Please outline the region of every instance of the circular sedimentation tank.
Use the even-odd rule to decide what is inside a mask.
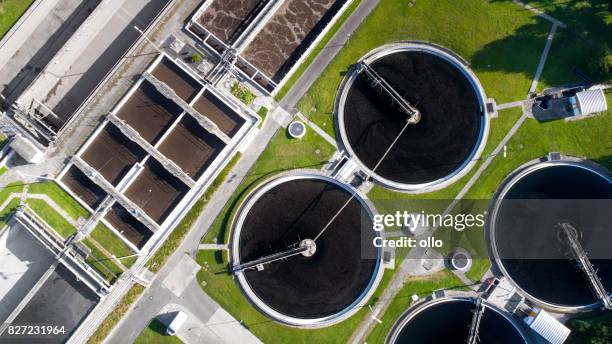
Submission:
[[[342,321],[357,312],[373,293],[382,276],[381,251],[372,245],[372,241],[378,234],[372,230],[372,220],[375,210],[350,186],[316,172],[298,172],[279,176],[265,182],[250,194],[242,205],[234,222],[231,247],[232,265],[236,266],[281,252],[293,247],[306,247],[304,252],[263,265],[263,269],[252,268],[236,273],[238,284],[254,306],[272,319],[288,325],[302,327],[323,327]]]
[[[374,180],[387,187],[404,192],[426,192],[444,187],[452,183],[469,171],[484,148],[489,129],[489,121],[485,107],[486,96],[476,76],[462,59],[448,50],[439,46],[417,42],[403,42],[381,47],[364,56],[345,77],[339,89],[335,107],[337,127],[343,147]],[[362,67],[366,64],[418,113],[409,125],[404,129],[409,116],[390,93],[385,91]],[[384,161],[375,167],[384,155]],[[393,145],[385,156],[385,151]]]
[[[432,343],[463,344],[467,342],[474,312],[476,308],[476,299],[470,298],[443,298],[424,303],[410,310],[401,317],[389,334],[386,340],[386,344],[427,344]],[[528,343],[528,339],[519,324],[508,314],[485,302],[479,329],[479,343],[515,344]]]
[[[588,161],[566,157],[558,160],[533,162],[523,166],[509,176],[502,184],[491,203],[487,225],[487,241],[495,264],[503,275],[509,278],[521,294],[537,305],[556,311],[565,312],[588,311],[602,306],[584,273],[580,268],[561,224],[571,224],[572,231],[595,268],[603,286],[609,293],[612,289],[612,261],[608,246],[612,240],[611,215],[605,209],[612,198],[612,178],[610,173],[602,167]]]

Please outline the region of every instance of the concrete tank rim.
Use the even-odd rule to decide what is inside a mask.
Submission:
[[[494,224],[497,218],[498,211],[504,197],[516,183],[526,176],[536,171],[557,166],[572,166],[584,169],[588,171],[596,174],[612,183],[612,174],[602,166],[592,161],[586,159],[569,156],[565,156],[558,160],[550,160],[536,159],[528,162],[522,165],[509,174],[502,182],[493,197],[489,206],[485,232],[485,240],[491,263],[496,267],[503,276],[509,280],[511,284],[515,287],[519,294],[540,307],[551,311],[565,313],[583,313],[597,310],[601,305],[600,301],[589,304],[575,306],[558,304],[545,301],[532,295],[523,289],[518,282],[515,281],[508,272],[499,256],[498,250],[495,238],[495,228]]]
[[[382,249],[378,248],[377,253],[377,259],[374,270],[366,288],[353,302],[340,312],[322,318],[298,318],[285,315],[271,308],[254,293],[243,273],[238,273],[236,277],[238,286],[248,300],[255,308],[266,316],[285,325],[298,328],[322,328],[337,324],[347,319],[359,311],[373,295],[380,283],[384,272],[382,261]],[[230,261],[234,264],[240,261],[239,241],[243,223],[253,205],[267,192],[271,189],[286,182],[295,180],[316,179],[330,182],[348,192],[356,195],[355,199],[367,210],[371,218],[378,213],[373,204],[361,193],[353,187],[316,170],[304,169],[280,173],[265,180],[249,193],[240,204],[231,224],[232,233],[230,239]]]
[[[446,303],[457,302],[466,302],[473,303],[476,301],[476,297],[463,296],[456,296],[452,297],[444,297],[432,300],[422,302],[407,309],[394,324],[385,339],[385,344],[394,344],[397,340],[399,335],[408,322],[415,318],[415,317],[433,306]],[[529,343],[529,337],[524,329],[520,325],[516,319],[512,318],[510,314],[497,307],[485,300],[482,301],[485,307],[495,312],[509,322],[520,336],[524,339],[524,343]]]
[[[435,191],[447,187],[465,176],[474,166],[484,150],[490,130],[490,119],[486,110],[486,102],[487,98],[484,89],[476,75],[470,68],[468,63],[452,51],[440,45],[423,41],[399,41],[399,42],[383,45],[372,50],[357,61],[371,62],[393,53],[404,51],[421,51],[435,55],[454,65],[469,81],[477,95],[481,113],[481,119],[480,132],[475,146],[464,162],[452,172],[446,176],[430,182],[417,184],[410,184],[395,182],[372,172],[359,158],[351,146],[349,142],[344,124],[344,105],[352,84],[358,74],[355,69],[351,69],[343,78],[337,92],[333,111],[335,126],[337,133],[339,145],[352,157],[361,169],[372,176],[373,180],[379,185],[396,191],[415,194]]]

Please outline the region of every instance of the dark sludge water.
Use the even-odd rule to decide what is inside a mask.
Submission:
[[[446,60],[431,53],[419,51],[403,51],[387,55],[371,63],[371,67],[403,97],[421,112],[421,120],[416,124],[409,125],[376,171],[382,177],[395,182],[409,184],[418,184],[436,181],[449,175],[460,168],[473,154],[484,126],[484,115],[475,89],[468,78],[454,65]],[[344,123],[348,142],[357,156],[368,168],[373,169],[405,125],[407,116],[392,102],[387,94],[372,87],[370,79],[362,71],[350,87],[344,107]]]
[[[371,230],[362,231],[361,228],[372,228],[372,222],[365,208],[357,198],[353,198],[317,241],[315,254],[310,257],[299,255],[266,265],[263,271],[245,270],[246,280],[259,299],[276,311],[288,316],[306,319],[312,319],[333,315],[346,309],[364,293],[376,274],[377,264],[376,259],[362,259],[362,257],[376,257],[374,245],[362,245],[362,239],[370,243],[376,234]],[[247,262],[274,253],[284,251],[288,246],[306,239],[314,239],[351,196],[349,192],[330,182],[318,179],[301,179],[288,181],[274,187],[259,198],[246,217],[239,240],[241,262]],[[362,238],[362,233],[368,237]]]
[[[612,290],[612,253],[609,247],[612,241],[611,210],[609,201],[612,197],[612,185],[609,180],[588,169],[579,166],[558,164],[534,171],[523,177],[511,187],[502,201],[495,223],[495,241],[501,262],[510,277],[527,293],[541,301],[562,306],[580,306],[593,304],[598,301],[583,273],[572,259],[568,245],[558,226],[558,222],[570,222],[577,230],[579,239],[608,292]]]
[[[422,310],[403,326],[394,344],[430,344],[434,343],[457,344],[466,344],[475,305],[474,300],[456,299],[432,305]],[[479,343],[512,344],[525,343],[524,339],[511,322],[497,312],[488,307],[484,311],[479,329]]]

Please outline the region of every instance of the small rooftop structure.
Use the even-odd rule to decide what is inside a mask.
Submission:
[[[541,309],[535,309],[530,313],[528,317],[524,319],[525,323],[533,330],[536,332],[546,340],[552,344],[560,344],[564,343],[570,334],[570,330],[547,312]]]
[[[29,163],[38,163],[42,161],[44,156],[43,151],[39,150],[33,143],[23,136],[18,134],[15,138],[11,141],[10,146],[19,156]]]
[[[583,91],[576,93],[576,98],[577,111],[576,115],[586,115],[601,112],[607,111],[607,103],[605,95],[602,89],[598,88],[599,89],[591,89]]]

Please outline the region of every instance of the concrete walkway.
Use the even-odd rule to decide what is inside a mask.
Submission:
[[[498,105],[497,108],[498,110],[502,110],[515,107],[520,107],[523,105],[524,101],[525,100],[519,100],[521,101],[516,101],[502,104]]]
[[[228,250],[228,245],[226,244],[199,244],[199,250]]]
[[[302,113],[298,112],[297,115],[299,119],[303,121],[312,129],[329,143],[333,146],[337,148],[337,144],[335,140],[326,132],[314,123],[312,122],[305,116]]]
[[[548,35],[546,44],[544,50],[542,54],[533,80],[529,92],[532,93],[537,90],[537,85],[540,79],[544,66],[554,38],[558,26],[555,22],[552,26]]]
[[[543,18],[544,19],[549,21],[555,25],[557,25],[563,28],[566,28],[566,24],[559,20],[551,16],[532,6],[524,3],[522,1],[514,0],[513,1],[514,3],[525,8],[526,9]]]
[[[34,183],[43,181],[56,175],[60,172],[65,163],[65,156],[59,156],[54,158],[49,158],[38,164],[28,164],[15,166],[8,164],[9,170],[4,175],[0,176],[0,188],[12,183],[18,182],[29,183]]]

